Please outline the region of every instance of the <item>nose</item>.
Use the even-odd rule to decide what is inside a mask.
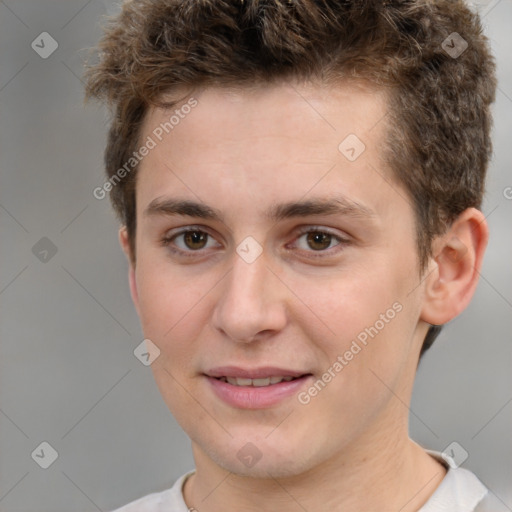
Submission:
[[[269,268],[263,252],[253,263],[248,263],[236,254],[234,256],[234,261],[232,269],[223,281],[223,286],[218,289],[219,299],[215,306],[212,317],[212,326],[234,341],[246,343],[269,337],[283,329],[287,322],[286,307],[286,289]]]

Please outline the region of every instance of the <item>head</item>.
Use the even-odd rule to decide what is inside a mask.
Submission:
[[[198,446],[213,446],[208,456],[229,468],[221,448],[196,428],[197,418],[212,423],[215,435],[237,440],[232,443],[258,439],[263,451],[289,463],[294,439],[327,438],[336,430],[338,446],[371,431],[376,419],[391,416],[388,388],[409,393],[418,359],[437,337],[441,325],[458,314],[472,297],[487,235],[480,208],[491,149],[489,106],[495,94],[494,66],[478,18],[459,1],[139,0],[125,3],[120,14],[107,25],[98,60],[87,72],[87,95],[106,100],[114,110],[105,157],[113,204],[122,222],[121,241],[130,261],[132,294],[146,334],[162,351],[153,371],[168,405]],[[327,387],[305,394],[295,417],[311,415],[310,407],[330,425],[323,436],[306,422],[299,432],[284,424],[271,439],[262,435],[298,405],[240,410],[215,402],[207,415],[189,396],[210,398],[209,381],[224,362],[251,365],[284,362],[306,375],[305,382]],[[331,447],[312,444],[311,458],[326,459]],[[298,233],[298,223],[319,226],[314,233]],[[327,249],[333,252],[323,260],[304,254]],[[352,410],[352,418],[339,417],[339,406]],[[193,225],[197,227],[187,234],[178,234],[178,228]],[[296,460],[297,470],[308,465]]]

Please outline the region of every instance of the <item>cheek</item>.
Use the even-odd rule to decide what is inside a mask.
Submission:
[[[410,289],[404,282],[397,281],[393,276],[393,269],[389,267],[387,272],[374,272],[370,270],[341,275],[336,279],[329,279],[322,283],[317,281],[312,285],[310,280],[297,279],[292,287],[299,297],[306,297],[304,301],[308,307],[307,315],[299,315],[297,310],[295,321],[299,322],[306,338],[317,347],[322,355],[320,369],[345,377],[333,379],[339,384],[334,384],[333,388],[349,386],[356,394],[376,380],[371,369],[386,382],[396,380],[400,371],[409,355],[417,314],[407,294]],[[351,383],[343,383],[344,379]],[[337,363],[336,368],[331,368]]]
[[[182,276],[170,274],[167,269],[154,266],[147,271],[142,264],[139,269],[138,284],[139,306],[141,323],[145,336],[153,341],[160,349],[163,356],[172,356],[173,366],[176,366],[176,362],[185,358],[190,354],[195,342],[208,320],[205,308],[207,301],[204,296],[209,287],[197,279],[186,279]]]
[[[318,368],[321,373],[315,383],[300,396],[301,404],[306,404],[304,411],[332,426],[333,430],[349,437],[382,411],[392,396],[390,389],[396,390],[400,387],[409,354],[414,312],[404,306],[404,297],[384,280],[353,280],[348,279],[332,283],[322,291],[322,287],[315,287],[315,291],[306,295],[316,314],[322,321],[303,318],[301,325],[305,336],[316,348],[321,357]]]
[[[347,340],[354,338],[367,327],[371,326],[380,319],[380,315],[389,310],[389,315],[393,321],[396,312],[393,308],[393,303],[404,303],[404,294],[385,279],[385,275],[379,278],[363,271],[359,272],[350,271],[335,277],[330,276],[322,279],[298,278],[290,286],[307,307],[309,311],[308,320],[304,325],[313,340],[319,336],[326,341]],[[311,322],[312,317],[315,321]]]
[[[198,279],[187,279],[170,273],[168,268],[148,265],[147,269],[141,264],[139,271],[138,289],[140,318],[144,335],[160,348],[159,357],[152,363],[151,367],[155,381],[166,404],[181,426],[187,430],[191,427],[188,423],[191,410],[196,419],[203,413],[197,407],[188,390],[194,376],[194,355],[199,350],[198,342],[201,332],[208,320],[205,310],[204,290],[198,291]]]

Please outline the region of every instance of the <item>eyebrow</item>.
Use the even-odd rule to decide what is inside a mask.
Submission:
[[[266,218],[274,222],[292,218],[320,215],[338,215],[370,219],[377,215],[371,209],[359,203],[342,196],[328,199],[315,199],[304,201],[290,202],[274,205],[266,212]],[[194,217],[212,221],[218,221],[224,223],[224,217],[220,211],[208,205],[185,199],[163,198],[157,198],[152,200],[144,211],[144,216],[153,216],[158,215],[173,216],[173,215]]]

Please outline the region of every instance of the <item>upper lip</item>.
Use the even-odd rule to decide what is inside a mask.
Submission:
[[[252,379],[267,378],[275,376],[292,377],[296,378],[308,374],[308,372],[298,371],[276,367],[243,368],[234,366],[225,366],[221,367],[215,367],[204,373],[211,377],[218,378],[223,377],[246,378]]]

